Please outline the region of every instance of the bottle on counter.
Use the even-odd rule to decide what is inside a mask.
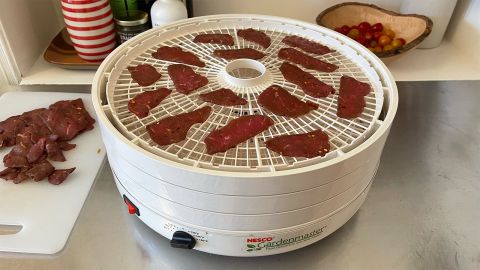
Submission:
[[[127,13],[121,15],[114,18],[115,22],[118,39],[118,43],[120,44],[141,33],[151,28],[150,26],[148,13],[138,10],[132,10]]]
[[[153,27],[159,26],[175,21],[188,18],[187,9],[185,5],[182,1],[178,0],[156,0],[152,7],[150,11],[152,24]]]

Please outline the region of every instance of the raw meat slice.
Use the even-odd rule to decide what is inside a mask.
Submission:
[[[306,52],[313,53],[319,55],[321,55],[332,52],[334,51],[325,46],[313,41],[311,41],[302,37],[294,35],[290,35],[285,37],[282,41],[284,43],[292,47],[296,47],[301,49]]]
[[[75,99],[77,100],[65,101],[59,101],[49,106],[49,111],[46,115],[46,119],[44,120],[51,132],[59,136],[59,140],[70,140],[84,131],[93,129],[93,124],[95,121],[86,110],[81,99]]]
[[[227,60],[241,59],[244,58],[256,60],[263,58],[265,54],[257,50],[250,48],[244,48],[242,49],[218,50],[216,50],[212,53],[216,56]]]
[[[40,181],[47,177],[53,173],[55,169],[54,168],[49,162],[45,160],[40,163],[33,165],[26,173],[29,177],[33,178],[34,181]]]
[[[295,157],[302,157],[311,158],[319,156],[323,156],[330,151],[330,147],[328,135],[320,130],[316,130],[311,132],[302,134],[290,135],[286,135],[275,137],[266,141],[265,143],[267,148],[284,156]]]
[[[151,85],[157,81],[161,76],[154,67],[148,64],[140,64],[142,65],[135,66],[131,66],[127,68],[130,73],[132,78],[135,82],[141,86],[147,86]]]
[[[58,144],[61,150],[64,151],[68,151],[74,149],[76,146],[76,144],[72,144],[65,142],[58,142]]]
[[[290,82],[300,87],[306,94],[316,98],[320,98],[325,97],[331,94],[335,93],[335,89],[331,86],[322,82],[312,75],[304,71],[296,66],[286,62],[281,65],[280,70],[285,79]]]
[[[47,140],[47,138],[45,137],[40,139],[35,143],[35,144],[31,146],[26,156],[29,163],[33,163],[39,160],[42,155],[43,155],[45,151],[45,147]]]
[[[15,142],[16,136],[22,129],[26,127],[26,125],[21,116],[12,116],[1,122],[0,123],[0,148],[2,147],[6,147],[15,145]]]
[[[0,178],[4,179],[8,181],[9,180],[15,180],[19,174],[19,169],[15,168],[8,167],[1,171],[0,172]]]
[[[310,56],[300,51],[293,48],[281,48],[277,56],[281,59],[289,61],[293,63],[298,64],[306,68],[315,70],[323,72],[332,72],[338,69],[338,66],[323,61]]]
[[[304,115],[308,113],[312,110],[318,109],[318,105],[309,101],[305,102],[301,101],[296,97],[292,95],[286,90],[276,85],[272,85],[265,90],[259,95],[258,99],[258,103],[273,113],[280,116],[297,117]]]
[[[341,77],[340,84],[340,88],[338,100],[337,115],[339,117],[349,119],[355,118],[361,115],[363,111],[366,104],[365,103],[364,96],[368,95],[371,90],[371,88],[369,84],[358,81],[351,77],[345,75]]]
[[[196,66],[201,67],[205,67],[205,63],[200,60],[197,56],[192,53],[187,51],[183,51],[180,47],[175,47],[163,46],[158,48],[156,52],[152,53],[152,56],[157,59],[175,62],[187,64]]]
[[[249,29],[242,29],[237,31],[237,35],[247,40],[258,44],[265,48],[269,47],[271,43],[271,41],[270,37],[263,32],[252,28],[247,28]]]
[[[230,89],[225,88],[221,88],[221,89],[214,91],[206,93],[200,94],[199,97],[202,101],[208,102],[219,105],[228,106],[244,105],[247,104],[247,101],[237,95]]]
[[[28,161],[26,156],[22,155],[16,155],[11,152],[11,153],[8,154],[4,156],[3,161],[5,167],[18,168],[24,167],[28,167],[29,165]]]
[[[59,145],[58,142],[52,141],[47,141],[45,148],[47,155],[50,160],[55,161],[63,162],[66,160],[63,154],[62,150]]]
[[[148,116],[150,110],[155,107],[159,105],[172,91],[166,88],[159,88],[153,91],[146,91],[141,93],[137,95],[132,99],[128,103],[128,110],[140,118],[144,118],[144,117]]]
[[[69,175],[70,174],[77,168],[75,167],[67,169],[62,169],[56,170],[51,174],[48,177],[48,179],[49,183],[56,185],[58,185],[64,182]]]
[[[227,45],[229,46],[234,45],[234,41],[232,36],[229,34],[199,34],[194,38],[193,42],[198,43],[207,43],[223,45]]]
[[[188,66],[180,64],[173,64],[168,67],[168,73],[172,80],[175,86],[177,91],[186,95],[187,95],[193,91],[208,84],[208,79],[205,77],[194,72],[192,68]]]
[[[264,131],[274,124],[273,120],[267,116],[261,115],[249,115],[245,116],[242,116],[232,120],[225,126],[219,129],[213,130],[204,140],[207,149],[207,153],[211,155],[221,152],[224,152],[251,138]]]
[[[205,122],[210,115],[213,108],[206,106],[199,109],[186,113],[164,118],[157,122],[153,124],[148,125],[146,129],[153,141],[162,146],[167,145],[185,140],[189,130],[194,124],[201,123]]]

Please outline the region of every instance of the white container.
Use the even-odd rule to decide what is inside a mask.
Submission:
[[[153,5],[151,9],[151,14],[152,26],[155,27],[159,26],[178,20],[184,19],[188,18],[186,6],[179,0],[157,0]]]
[[[419,48],[434,48],[440,45],[454,9],[457,2],[456,0],[426,0],[422,1],[410,0],[404,0],[402,4],[400,12],[403,14],[415,14],[424,15],[430,18],[433,22],[433,26],[431,34],[419,45]]]

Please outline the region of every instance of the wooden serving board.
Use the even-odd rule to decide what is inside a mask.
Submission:
[[[52,162],[55,168],[64,168],[77,167],[62,185],[52,185],[47,181],[35,182],[31,179],[19,184],[0,179],[0,251],[48,254],[53,254],[62,250],[65,245],[71,231],[99,170],[105,159],[105,150],[102,142],[99,127],[95,122],[95,128],[76,137],[71,143],[77,144],[75,149],[64,152],[67,162]],[[90,94],[43,92],[8,92],[0,96],[0,122],[10,116],[17,115],[23,112],[38,108],[47,107],[56,101],[82,98],[86,108],[93,118],[95,115]],[[10,147],[6,149],[0,149],[0,158],[10,151]],[[4,169],[3,162],[0,162],[0,170]]]

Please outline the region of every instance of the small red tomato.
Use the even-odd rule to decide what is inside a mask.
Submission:
[[[406,44],[406,40],[402,38],[398,38],[395,40],[399,40],[400,41],[402,46]]]
[[[383,51],[389,51],[394,49],[395,48],[391,45],[388,44],[383,47]]]
[[[390,44],[391,43],[391,39],[390,37],[386,35],[383,35],[379,38],[378,43],[381,46],[385,46]]]
[[[374,40],[371,40],[369,44],[371,47],[375,47],[378,46],[378,42]]]
[[[402,46],[402,42],[400,41],[398,40],[400,39],[395,39],[389,44],[394,48],[398,48]]]
[[[378,41],[378,39],[381,38],[379,37],[383,35],[382,32],[374,32],[373,35],[373,39]]]
[[[361,22],[358,26],[359,31],[362,33],[364,33],[370,30],[370,25],[369,23],[364,21],[365,22]]]
[[[367,41],[369,41],[373,39],[373,35],[372,32],[368,31],[364,33],[364,36]]]
[[[378,46],[377,46],[375,48],[374,46],[373,52],[376,53],[382,52],[382,47]]]
[[[354,39],[360,35],[360,33],[358,29],[355,29],[353,28],[349,31],[348,36],[353,39]]]
[[[377,24],[373,24],[371,27],[371,31],[374,32],[381,32],[383,31],[383,27],[382,23],[375,23]]]
[[[346,25],[343,25],[341,28],[342,32],[340,33],[344,33],[342,34],[347,35],[349,33],[350,29],[350,27]]]
[[[388,36],[392,39],[396,38],[395,37],[395,32],[393,30],[389,29],[384,29],[383,34]]]
[[[356,41],[365,46],[367,43],[367,42],[364,36],[360,35],[358,35],[355,39]]]

